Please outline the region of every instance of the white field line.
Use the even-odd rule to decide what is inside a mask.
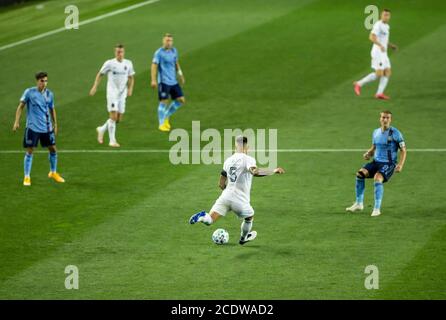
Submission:
[[[147,5],[157,2],[161,0],[149,0],[120,9],[92,18],[85,20],[79,22],[79,26],[85,25],[94,22],[113,16],[133,10],[141,7]],[[28,38],[15,42],[5,45],[0,47],[0,51],[2,51],[14,47],[36,40],[44,38],[48,36],[62,32],[68,29],[64,28],[66,27],[63,27],[50,31]]]
[[[116,154],[123,153],[168,153],[172,151],[169,149],[103,149],[61,149],[57,152],[62,153],[118,153]],[[281,153],[337,153],[360,152],[365,152],[367,149],[330,149],[287,149],[265,150],[253,150],[253,152],[266,152],[270,153],[274,152]],[[446,152],[446,148],[442,148],[440,149],[408,149],[408,152],[435,153],[439,153]],[[23,150],[0,150],[0,154],[21,154],[25,152],[24,148]],[[202,150],[181,150],[181,152],[202,152]],[[35,150],[34,153],[47,153],[47,150]],[[234,150],[214,150],[214,152],[231,152]]]

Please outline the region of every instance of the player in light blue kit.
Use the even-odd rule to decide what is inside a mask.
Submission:
[[[375,194],[375,203],[372,216],[379,216],[381,213],[380,209],[384,191],[383,184],[389,180],[395,170],[398,173],[402,171],[406,158],[407,152],[403,136],[399,130],[390,126],[393,114],[389,111],[381,111],[380,118],[381,127],[373,131],[372,146],[363,156],[366,161],[373,157],[373,161],[364,165],[357,173],[356,182],[356,202],[350,207],[345,209],[350,212],[362,211],[364,207],[363,205],[365,184],[365,178],[374,178]],[[398,163],[398,150],[400,150],[401,156]]]
[[[33,156],[33,149],[38,146],[39,140],[42,147],[48,147],[49,153],[50,170],[48,177],[60,183],[66,182],[57,172],[57,155],[55,137],[57,134],[57,121],[54,103],[54,94],[47,88],[48,76],[46,72],[40,72],[35,75],[37,86],[25,90],[20,100],[16,113],[15,121],[13,127],[13,132],[19,128],[21,115],[26,104],[27,107],[26,126],[23,143],[23,147],[27,149],[24,160],[24,186],[30,186],[31,182],[30,175]]]
[[[185,99],[181,88],[177,80],[177,74],[182,86],[186,82],[178,61],[178,52],[173,46],[173,38],[171,34],[166,34],[163,38],[163,46],[156,51],[153,58],[151,68],[151,88],[158,88],[158,92],[159,104],[158,108],[159,130],[166,132],[170,130],[170,126],[169,119],[181,106],[185,104]],[[169,96],[172,102],[168,105]]]

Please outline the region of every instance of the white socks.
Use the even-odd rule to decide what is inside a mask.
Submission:
[[[252,224],[253,224],[252,220],[248,221],[244,220],[241,225],[241,235],[242,239],[246,239],[247,234],[248,235],[252,228]]]
[[[201,218],[200,219],[201,222],[207,225],[211,225],[213,222],[213,220],[211,216],[207,213],[206,214],[206,215]]]
[[[99,131],[103,134],[107,131],[108,127],[108,120],[104,123],[105,124],[99,127]]]
[[[376,73],[373,72],[366,76],[362,79],[357,82],[357,84],[361,86],[361,87],[366,84],[375,81],[377,78]],[[389,78],[385,76],[381,76],[380,78],[379,85],[378,89],[377,94],[383,94],[386,87],[388,83],[389,79]]]
[[[357,82],[361,87],[366,84],[375,81],[377,78],[376,73],[373,72],[366,76],[362,79]]]
[[[110,119],[109,118],[107,122],[108,124],[108,128],[110,143],[116,143],[115,133],[116,129],[116,122],[114,120]]]
[[[377,94],[383,94],[386,87],[388,83],[389,79],[388,77],[384,76],[383,75],[380,79],[379,85],[378,89]]]

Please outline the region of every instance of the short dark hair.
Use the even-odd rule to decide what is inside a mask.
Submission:
[[[392,115],[392,112],[388,110],[384,110],[380,112],[382,113],[380,114],[387,114]]]
[[[174,36],[170,33],[166,33],[165,32],[164,37],[172,38]]]
[[[246,145],[248,142],[248,140],[246,136],[240,136],[236,137],[236,140],[237,144],[242,145],[240,144]]]
[[[386,8],[382,10],[384,11],[382,12],[389,12],[390,13],[391,12],[390,9]]]
[[[35,79],[38,80],[39,80],[48,76],[48,73],[43,71],[39,71],[41,72],[37,72],[35,75]]]
[[[120,43],[116,44],[115,48],[124,48],[124,45]]]

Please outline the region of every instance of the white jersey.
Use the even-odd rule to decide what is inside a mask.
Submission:
[[[127,94],[127,87],[128,77],[134,75],[135,73],[132,62],[130,60],[124,59],[120,62],[115,58],[106,61],[100,69],[100,73],[104,75],[107,74],[108,79],[107,84],[107,97],[126,96]]]
[[[224,162],[223,170],[227,173],[227,185],[225,190],[223,191],[222,196],[231,198],[235,197],[248,203],[249,203],[250,199],[250,193],[252,181],[252,175],[248,169],[256,166],[256,161],[253,157],[249,156],[244,153],[240,153],[236,152]]]
[[[377,36],[377,41],[384,47],[386,51],[388,46],[389,38],[390,27],[388,23],[385,23],[380,20],[373,25],[373,27],[371,33],[372,33]],[[372,55],[374,54],[373,53],[379,51],[381,52],[381,49],[375,44],[373,44],[372,50]]]

